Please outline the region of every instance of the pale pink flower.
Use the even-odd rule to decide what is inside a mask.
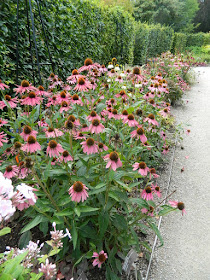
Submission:
[[[164,109],[158,112],[164,117],[168,117],[169,112],[168,108],[164,108]]]
[[[143,162],[137,163],[136,161],[136,163],[132,165],[134,171],[137,170],[138,170],[138,174],[139,173],[143,176],[147,176],[148,171],[149,173],[149,168],[147,166],[145,162]]]
[[[164,143],[163,148],[164,148],[162,152],[162,154],[166,155],[169,151],[169,147],[165,144]]]
[[[149,114],[147,118],[144,119],[144,122],[148,121],[148,123],[159,126],[159,123],[155,120],[155,116],[153,114]]]
[[[7,143],[8,141],[9,140],[5,137],[7,136],[4,132],[0,132],[0,147],[4,146],[3,145],[3,143]]]
[[[119,98],[120,97],[125,100],[127,100],[128,96],[126,94],[125,90],[121,90],[120,93],[116,94],[115,97]]]
[[[123,83],[123,79],[120,75],[118,76],[116,76],[118,77],[114,80],[120,83]]]
[[[88,190],[88,189],[82,182],[78,181],[76,181],[69,189],[69,193],[71,197],[71,200],[76,202],[80,202],[80,201],[84,202],[84,200],[86,200],[88,196],[88,194],[86,190]]]
[[[88,58],[86,60],[85,58],[84,66],[80,67],[78,70],[78,72],[89,71],[95,68],[98,69],[100,66],[101,65],[97,63],[93,63],[92,59]]]
[[[59,157],[59,153],[63,153],[64,151],[64,150],[61,145],[56,142],[55,140],[51,140],[51,142],[50,140],[47,148],[47,155],[49,155],[49,157],[57,157],[55,156]]]
[[[61,104],[64,100],[68,105],[69,103],[69,101],[70,95],[64,90],[58,94],[56,100],[57,104]]]
[[[139,126],[138,129],[131,132],[131,136],[132,138],[135,137],[138,139],[140,139],[141,142],[144,143],[147,141],[147,137],[145,136],[143,127],[141,126]]]
[[[12,202],[11,200],[5,199],[4,198],[0,196],[0,223],[4,220],[8,220],[15,212],[16,210],[14,206],[13,207]]]
[[[17,176],[18,174],[18,167],[15,165],[11,165],[7,166],[5,171],[4,173],[4,177],[10,179]]]
[[[181,212],[182,210],[182,217],[185,213],[186,214],[185,206],[183,202],[173,201],[169,201],[169,204],[173,207],[179,209]]]
[[[83,124],[81,130],[81,132],[88,132],[89,130],[89,128],[87,124]]]
[[[98,147],[100,152],[107,151],[108,149],[108,147],[102,143],[100,143],[102,142],[98,143]]]
[[[125,117],[123,121],[124,125],[126,122],[130,127],[134,127],[139,125],[139,124],[135,119],[133,114],[129,114],[126,119]]]
[[[160,134],[163,140],[167,139],[166,138],[166,135],[164,131],[161,131]]]
[[[121,117],[120,113],[119,115],[117,109],[113,109],[113,110],[108,111],[110,110],[107,111],[108,115],[109,120],[110,119],[112,118],[116,119],[120,119]]]
[[[45,105],[48,107],[52,106],[50,105],[54,106],[58,104],[57,100],[57,96],[55,94],[54,96],[48,99],[48,103]]]
[[[103,132],[104,128],[105,129],[104,125],[101,124],[100,121],[101,120],[95,119],[93,120],[92,121],[92,122],[89,128],[90,132],[93,133],[99,134],[99,133]]]
[[[101,268],[101,266],[106,260],[108,257],[106,252],[105,254],[103,250],[98,253],[96,252],[93,252],[93,256],[91,256],[95,258],[93,262],[93,266],[97,266],[98,264],[98,268]]]
[[[55,80],[58,80],[58,75],[56,75],[53,73],[51,73],[49,77],[46,79],[49,80],[51,82],[53,82],[53,78]]]
[[[3,126],[3,125],[8,123],[8,121],[6,120],[2,120],[4,119],[0,118],[0,127]]]
[[[39,268],[39,272],[42,272],[43,273],[45,278],[43,279],[48,280],[49,280],[53,278],[56,274],[56,265],[51,263],[50,264],[48,259],[46,259],[45,266],[42,262],[41,264],[41,268]]]
[[[111,152],[111,153],[106,155],[105,157],[104,155],[104,160],[108,162],[107,163],[106,168],[110,168],[109,167],[115,171],[116,171],[117,168],[122,167],[122,163],[117,152],[113,151],[115,152]]]
[[[187,129],[186,132],[187,135],[189,135],[191,131],[190,129]]]
[[[5,178],[3,173],[1,171],[0,174],[0,197],[7,199],[9,199],[13,197],[14,193],[13,187],[11,179]]]
[[[69,152],[65,150],[64,152],[63,150],[62,157],[61,155],[60,160],[65,162],[65,163],[69,161],[73,161],[73,159],[69,153]]]
[[[30,92],[28,96],[28,97],[25,98],[21,100],[21,104],[23,105],[27,105],[34,106],[39,105],[42,99],[40,96],[39,96],[34,92]]]
[[[34,191],[38,191],[37,190],[29,186],[24,183],[22,183],[16,187],[17,191],[15,195],[12,199],[13,201],[13,205],[18,208],[17,209],[21,211],[28,208],[30,206],[35,204],[37,200],[37,196],[34,193]]]
[[[63,135],[63,132],[58,129],[49,127],[45,132],[46,137],[49,138],[53,138],[58,137]]]
[[[22,94],[26,92],[29,93],[30,91],[37,90],[34,86],[31,85],[33,84],[29,84],[29,82],[25,80],[22,81],[20,86],[18,85],[16,86],[18,87],[13,90],[16,92],[16,96],[18,93]]]
[[[72,75],[68,77],[67,78],[67,82],[72,85],[73,84],[75,84],[79,78],[85,78],[85,76],[80,74],[79,73],[77,69],[75,69],[72,71]]]
[[[151,168],[149,169],[150,175],[150,181],[152,177],[157,178],[159,177],[158,173],[157,175],[156,172],[155,168]]]
[[[27,140],[29,136],[34,136],[35,138],[38,132],[34,130],[31,129],[33,128],[29,127],[31,126],[25,125],[23,129],[23,131],[21,134],[20,132],[20,136],[25,140],[23,141],[27,141]]]
[[[27,140],[27,143],[22,146],[21,149],[22,150],[29,153],[33,153],[39,150],[41,150],[41,145],[37,142],[35,137],[31,135],[30,135]]]
[[[92,86],[90,82],[83,78],[79,78],[77,82],[77,84],[74,89],[74,90],[81,91],[85,91],[87,92],[90,88],[91,90]]]
[[[80,97],[76,94],[75,93],[72,97],[71,102],[73,104],[75,104],[83,106],[83,103]]]
[[[17,97],[13,98],[9,95],[5,95],[5,101],[0,101],[0,109],[3,110],[5,106],[7,106],[6,102],[8,103],[11,108],[15,108],[17,105]]]
[[[93,138],[89,138],[85,141],[81,142],[82,148],[83,148],[83,152],[89,154],[87,155],[91,154],[98,153],[98,147],[95,143],[94,139]]]
[[[86,119],[91,122],[92,122],[92,120],[96,119],[101,120],[101,117],[93,110],[89,113],[91,114],[87,116]]]
[[[153,214],[154,210],[154,209],[151,205],[149,210],[146,208],[142,208],[141,211],[143,214],[147,214],[149,216],[154,217],[154,212]]]
[[[67,101],[62,101],[60,109],[59,110],[61,114],[63,111],[67,111],[66,112],[70,110],[71,109],[73,108],[67,104],[69,103],[65,102]]]
[[[74,138],[74,139],[78,140],[79,139],[85,139],[86,141],[86,136],[81,132],[74,132],[74,136],[73,134]],[[89,132],[89,127],[88,130]]]
[[[161,193],[160,188],[156,183],[156,185],[152,184],[151,183],[152,189],[156,195],[160,198],[161,197]]]
[[[152,188],[150,186],[146,186],[148,187],[144,187],[146,188],[142,191],[141,196],[142,198],[148,200],[146,201],[151,200],[153,200]]]
[[[0,78],[0,90],[10,89],[9,88],[9,86],[3,83],[2,82]]]
[[[117,101],[113,98],[109,99],[111,100],[106,101],[107,105],[115,106],[117,103]]]

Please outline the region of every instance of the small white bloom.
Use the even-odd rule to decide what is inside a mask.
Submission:
[[[113,69],[116,71],[120,71],[120,67],[118,66],[117,66]]]
[[[111,64],[109,64],[107,68],[110,69],[114,68],[115,67]]]
[[[126,74],[122,73],[121,74],[120,73],[121,77],[126,77]]]
[[[126,89],[126,86],[122,86],[122,89]]]
[[[111,83],[111,79],[107,79],[108,84],[110,81]]]
[[[16,188],[26,199],[30,199],[35,203],[37,199],[34,193],[33,192],[34,190],[35,189],[29,186],[24,183],[21,183],[21,184],[16,187]]]
[[[142,86],[142,84],[135,84],[135,88],[141,88]]]
[[[5,197],[3,198],[9,199],[13,197],[15,193],[14,192],[12,182],[10,179],[4,177],[3,175],[4,174],[0,172],[0,196]]]
[[[66,232],[65,236],[68,236],[71,241],[72,237],[68,229],[66,227]]]
[[[0,195],[0,223],[3,219],[6,220],[7,220],[15,213],[16,209],[12,204],[12,201],[11,200],[3,199]]]

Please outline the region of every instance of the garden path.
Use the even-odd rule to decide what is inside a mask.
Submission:
[[[173,213],[163,217],[160,230],[164,240],[164,246],[160,247],[156,246],[151,272],[148,280],[210,280],[210,67],[199,67],[194,69],[196,76],[196,81],[190,91],[186,92],[183,99],[185,104],[174,109],[172,112],[176,117],[178,123],[182,123],[184,128],[192,130],[188,136],[185,132],[183,142],[176,147],[173,167],[169,193],[176,189],[178,190],[170,198],[170,200],[179,200],[185,203],[187,214],[182,217],[181,212]],[[184,172],[180,171],[184,166]],[[185,149],[180,149],[182,145]],[[188,160],[184,156],[189,156]]]

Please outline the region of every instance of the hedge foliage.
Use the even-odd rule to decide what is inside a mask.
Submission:
[[[136,36],[135,40],[134,59],[134,64],[144,64],[147,60],[149,58],[154,57],[161,54],[163,52],[170,50],[172,45],[174,33],[172,28],[168,27],[161,26],[160,24],[154,25],[150,25],[139,23],[137,24],[136,25]]]
[[[133,63],[134,35],[134,20],[130,14],[122,10],[115,8],[109,9],[104,7],[100,7],[94,3],[84,0],[48,0],[46,1],[39,1],[42,15],[46,31],[47,39],[55,68],[55,72],[59,74],[62,78],[70,74],[73,69],[81,65],[86,57],[90,57],[100,63],[107,63],[112,57],[116,57],[119,62],[129,63]],[[17,0],[9,0],[0,2],[0,63],[2,66],[0,70],[0,78],[6,80],[11,79],[15,80],[16,46],[16,24],[17,18],[16,16]],[[29,38],[29,33],[27,27],[27,9],[25,1],[19,1],[19,54],[21,74],[20,79],[27,78],[32,79],[32,71]],[[39,16],[37,2],[32,1],[36,33],[37,44],[39,56],[40,63],[50,63],[45,39]],[[51,68],[49,65],[41,65],[42,76],[49,75]],[[33,41],[33,51],[32,55],[34,64],[36,63],[35,51]],[[32,40],[32,28],[30,34]]]

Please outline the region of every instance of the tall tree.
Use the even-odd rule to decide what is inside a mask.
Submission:
[[[204,1],[199,1],[199,9],[194,20],[194,23],[199,25],[196,29],[196,31],[209,32],[210,32],[210,0],[202,0]]]

